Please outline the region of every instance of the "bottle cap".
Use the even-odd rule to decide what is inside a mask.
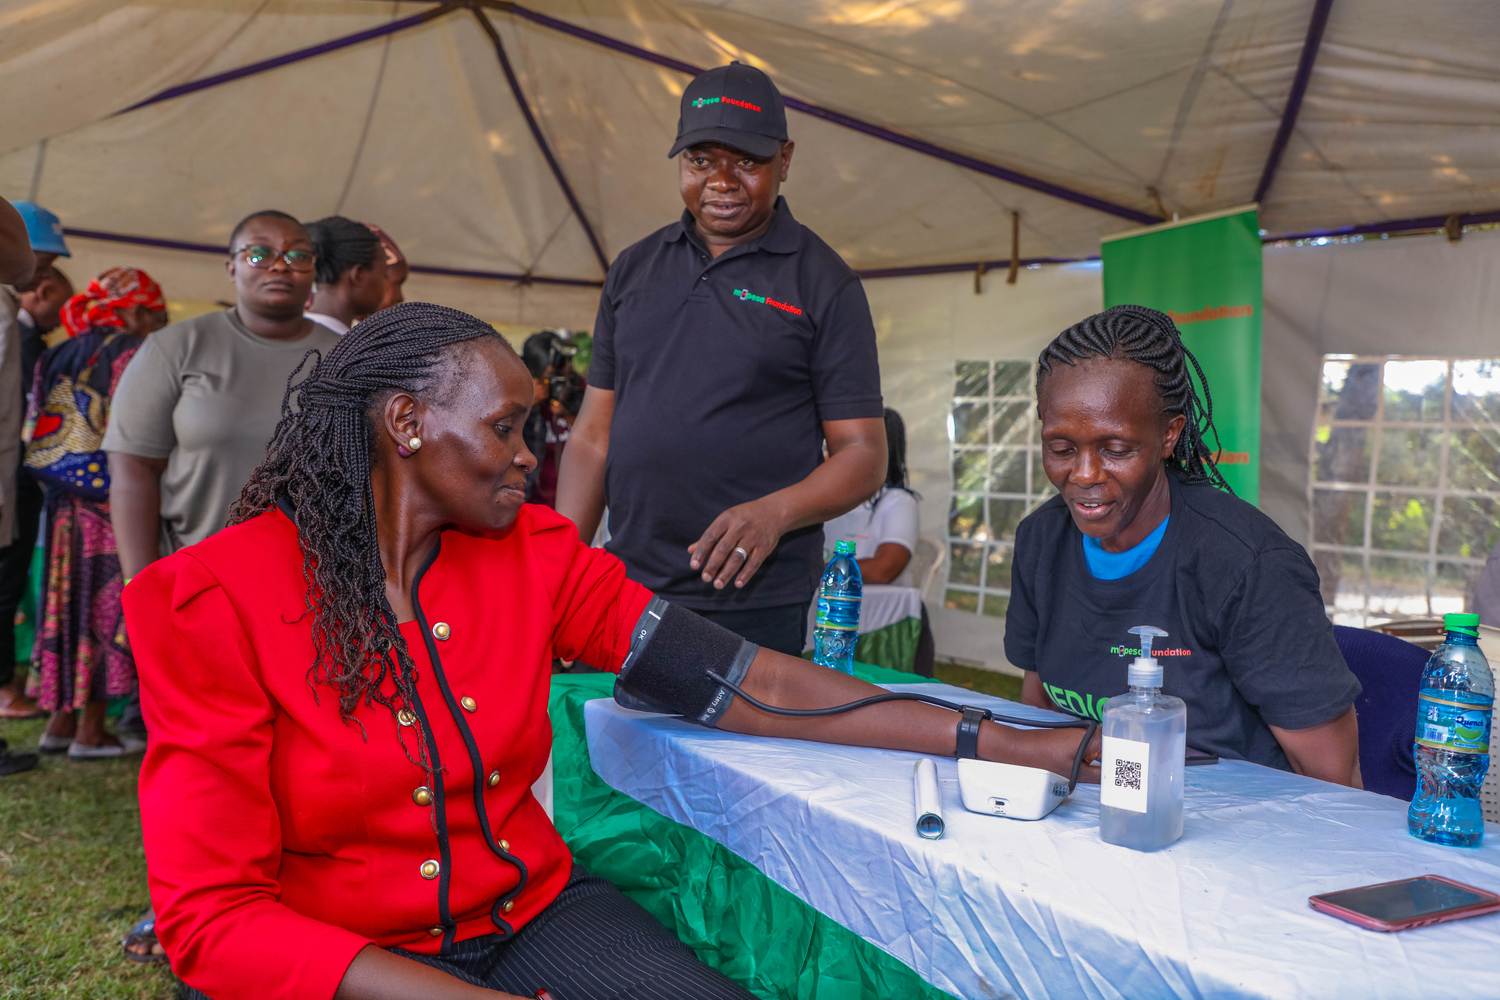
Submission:
[[[855,553],[855,544],[851,541],[843,540],[836,542],[834,550],[836,554],[849,554],[851,555]]]
[[[1478,636],[1479,617],[1477,614],[1449,613],[1444,615],[1444,626],[1446,631],[1457,632],[1474,637]]]

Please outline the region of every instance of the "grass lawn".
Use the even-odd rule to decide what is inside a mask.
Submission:
[[[1019,702],[1021,697],[1021,678],[992,671],[938,661],[934,670],[937,679],[946,683]]]
[[[0,778],[0,998],[39,997],[81,1000],[171,1000],[179,995],[179,983],[165,965],[137,966],[123,959],[119,939],[149,904],[135,786],[140,757],[111,762],[73,763],[63,756],[44,756],[37,770]],[[954,685],[1019,700],[1020,678],[952,664],[937,664],[937,678]],[[33,749],[46,720],[19,722],[0,720],[0,736],[17,749]]]
[[[72,763],[63,756],[44,756],[37,770],[0,778],[0,998],[38,997],[89,1000],[166,1000],[178,996],[178,982],[165,965],[137,966],[123,959],[119,940],[149,904],[135,786],[140,757],[108,762]],[[17,749],[33,749],[46,720],[20,722],[0,720],[0,736]]]

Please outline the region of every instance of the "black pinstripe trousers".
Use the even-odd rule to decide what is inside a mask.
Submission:
[[[392,952],[439,969],[472,984],[528,998],[544,987],[556,1000],[754,1000],[753,994],[702,963],[678,940],[638,904],[623,895],[613,884],[575,865],[568,883],[554,901],[508,942],[498,942],[494,934],[457,942],[447,955],[422,955],[395,948]],[[187,1000],[209,1000],[200,993],[190,990]]]

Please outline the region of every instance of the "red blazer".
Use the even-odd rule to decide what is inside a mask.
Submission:
[[[156,929],[178,976],[215,1000],[332,997],[354,955],[368,943],[434,954],[458,940],[518,930],[551,902],[569,877],[571,855],[529,789],[543,772],[552,740],[547,708],[553,655],[619,670],[635,624],[651,597],[613,556],[580,544],[574,525],[549,509],[528,504],[503,536],[477,537],[449,530],[412,587],[419,620],[400,626],[418,673],[415,725],[430,732],[441,767],[429,805],[418,804],[428,777],[404,753],[389,709],[361,705],[346,725],[332,688],[308,686],[313,650],[296,527],[280,510],[267,513],[153,564],[127,587],[123,601],[151,738],[140,777],[140,802]]]

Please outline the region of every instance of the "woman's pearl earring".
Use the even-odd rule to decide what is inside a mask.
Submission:
[[[413,452],[419,450],[422,444],[421,438],[414,436],[408,440],[407,447]]]
[[[401,458],[410,458],[421,446],[421,442],[420,438],[412,436],[406,445],[398,445],[397,450]]]

